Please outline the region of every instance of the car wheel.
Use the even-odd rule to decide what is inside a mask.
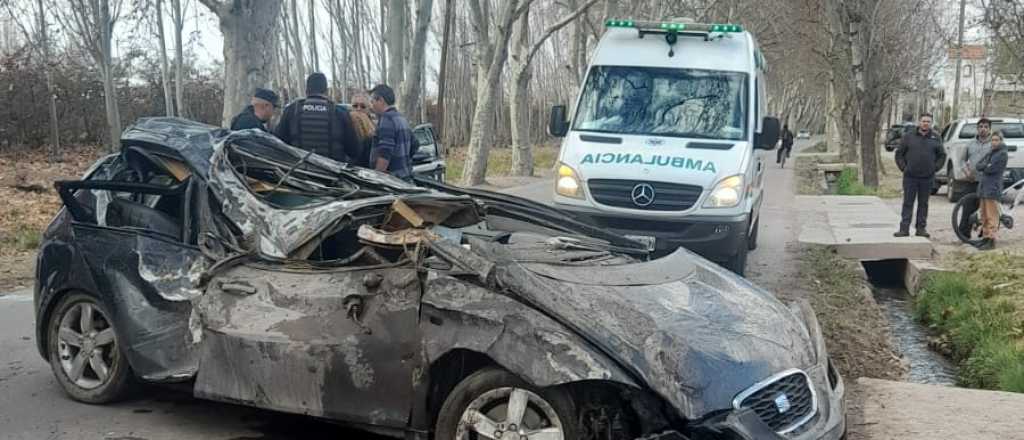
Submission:
[[[758,218],[755,222],[747,242],[747,249],[751,251],[756,250],[758,245],[758,241],[759,223],[760,218]]]
[[[951,203],[955,203],[959,201],[963,197],[962,190],[957,184],[955,180],[950,179],[948,183],[947,194],[947,198]]]
[[[87,403],[107,403],[122,399],[128,395],[134,381],[130,367],[123,353],[108,309],[92,296],[83,294],[72,294],[64,297],[57,305],[48,322],[48,354],[52,370],[59,383],[68,395],[76,400]]]
[[[458,384],[444,402],[437,419],[434,438],[448,440],[465,440],[487,438],[574,440],[579,437],[576,425],[576,411],[571,397],[565,390],[557,388],[541,390],[526,383],[516,376],[506,371],[494,368],[487,368],[471,375]]]
[[[743,276],[745,275],[745,270],[749,249],[746,236],[744,236],[742,242],[739,247],[736,255],[732,257],[726,262],[725,267],[738,275]]]

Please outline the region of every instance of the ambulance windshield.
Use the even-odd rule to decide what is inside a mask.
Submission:
[[[746,134],[747,85],[745,73],[707,70],[626,66],[593,66],[587,79],[574,122],[574,130],[587,132],[714,139],[743,140]]]

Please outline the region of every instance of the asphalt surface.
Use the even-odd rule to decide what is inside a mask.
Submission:
[[[106,406],[80,404],[67,397],[54,378],[49,365],[39,355],[35,346],[33,302],[30,289],[0,294],[0,440],[166,440],[200,439],[207,440],[258,440],[383,439],[367,433],[348,429],[308,417],[288,415],[195,399],[186,390],[152,387],[141,389],[137,398]]]

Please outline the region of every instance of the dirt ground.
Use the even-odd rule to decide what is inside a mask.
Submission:
[[[63,159],[60,163],[49,163],[43,151],[7,153],[0,155],[0,200],[4,201],[0,209],[0,293],[17,288],[31,285],[36,250],[42,232],[61,205],[53,186],[54,180],[77,179],[102,154],[100,149],[93,147],[64,150]]]

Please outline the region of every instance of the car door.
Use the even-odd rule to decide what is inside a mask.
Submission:
[[[421,286],[416,270],[411,267],[339,267],[328,269],[301,269],[302,262],[257,262],[237,266],[213,277],[199,304],[203,328],[203,355],[195,389],[196,396],[365,424],[401,428],[408,425],[414,384],[423,373],[418,323]]]
[[[68,285],[87,290],[108,305],[116,331],[135,374],[149,381],[174,381],[189,379],[197,369],[198,359],[189,340],[188,324],[191,306],[188,300],[195,291],[190,281],[202,271],[204,261],[200,250],[189,240],[193,223],[185,218],[188,208],[191,183],[169,179],[147,183],[113,180],[58,181],[56,185],[70,219],[71,264],[80,265],[72,270],[55,270],[53,274],[68,273],[77,279],[66,282],[50,280],[50,286]],[[47,279],[50,275],[41,273],[40,278]]]

